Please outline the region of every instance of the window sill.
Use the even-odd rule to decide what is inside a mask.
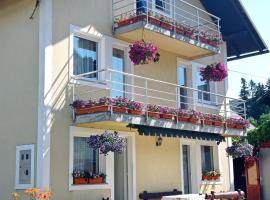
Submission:
[[[201,183],[201,185],[220,185],[224,183],[220,180],[214,180],[206,181],[202,180]]]
[[[89,185],[91,184],[87,185],[73,185],[73,184],[69,186],[69,191],[87,190],[91,190],[106,189],[111,189],[111,185],[104,183],[106,184],[93,184]]]

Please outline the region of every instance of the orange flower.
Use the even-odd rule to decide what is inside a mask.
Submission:
[[[24,191],[25,194],[33,197],[37,195],[36,194],[40,191],[39,190],[38,188],[29,188]]]
[[[39,193],[37,196],[38,200],[49,200],[49,199],[52,195],[52,193],[50,192],[42,192],[44,193]]]
[[[20,198],[20,194],[17,192],[12,192],[11,194],[14,200],[18,200]]]

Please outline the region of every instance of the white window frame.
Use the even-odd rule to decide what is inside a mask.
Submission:
[[[15,189],[22,189],[33,188],[34,186],[34,174],[35,168],[34,170],[35,160],[35,149],[34,144],[29,144],[31,145],[20,145],[16,146],[16,167],[15,184]],[[20,160],[20,151],[22,151],[23,150],[30,150],[31,154],[31,175],[30,184],[20,184],[19,182],[19,178]]]
[[[214,109],[217,109],[218,105],[217,100],[217,96],[215,96],[212,100],[211,97],[212,96],[210,93],[210,101],[202,99],[199,99],[198,95],[198,91],[194,91],[193,93],[193,97],[195,101],[196,100],[195,102],[197,102],[197,106],[200,107],[202,103],[203,105],[203,107]],[[193,87],[197,89],[198,89],[197,77],[198,73],[201,70],[199,69],[205,66],[202,64],[193,62],[192,65],[192,69],[193,83]],[[218,86],[216,82],[209,82],[210,90],[211,93],[213,93],[217,94],[217,86]],[[211,85],[213,88],[213,90],[211,90]]]
[[[105,52],[104,52],[107,47],[105,47],[105,41],[106,37],[100,33],[91,26],[92,27],[87,27],[83,28],[72,25],[70,25],[69,49],[69,62],[68,60],[69,66],[69,75],[71,78],[75,76],[73,73],[74,65],[74,61],[73,57],[74,51],[74,38],[75,36],[81,38],[92,41],[97,43],[97,71],[103,69],[105,64]],[[104,76],[100,75],[102,74],[97,74],[97,81],[96,79],[88,78],[83,77],[77,80],[72,80],[73,83],[78,83],[78,84],[94,86],[100,88],[106,88],[106,84],[101,80],[104,80]]]
[[[176,71],[177,77],[177,85],[180,85],[179,80],[180,76],[179,78],[178,68],[180,67],[184,67],[186,70],[186,87],[189,87],[189,81],[190,77],[188,77],[188,66],[189,68],[191,64],[190,61],[183,59],[178,57],[177,60],[177,69],[176,67],[177,73]],[[187,103],[189,103],[185,105],[187,105],[187,108],[191,107],[189,102],[191,101],[190,96],[190,91],[191,90],[187,89]],[[181,105],[180,100],[180,91],[178,88],[177,93],[178,93],[177,96],[177,105],[180,109]]]
[[[172,1],[173,0],[169,0],[170,12],[169,14],[157,8],[156,7],[156,3],[155,1],[157,0],[152,0],[152,9],[154,13],[157,13],[162,15],[165,16],[172,18],[172,13],[173,9],[172,6],[173,8]],[[161,1],[165,1],[167,0],[163,0]]]
[[[183,168],[182,145],[189,145],[190,147],[190,154],[193,156],[191,160],[190,158],[191,176],[191,184],[192,188],[191,189],[192,193],[199,193],[202,185],[210,185],[212,184],[219,185],[223,184],[223,180],[222,175],[223,175],[221,159],[220,152],[221,152],[220,145],[217,145],[216,141],[208,141],[202,140],[188,139],[180,138],[180,164],[181,182],[184,183]],[[213,155],[214,169],[220,171],[221,175],[220,179],[218,180],[205,181],[201,180],[202,176],[201,155],[201,146],[212,146],[213,148]],[[182,184],[182,191],[184,191],[184,184]]]

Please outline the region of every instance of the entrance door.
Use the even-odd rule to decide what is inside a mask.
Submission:
[[[178,76],[178,83],[181,87],[182,86],[186,87],[187,85],[187,78],[186,67],[182,65],[180,65],[177,70]],[[182,88],[179,88],[178,92],[179,96],[179,105],[181,109],[187,109],[188,107],[187,94],[187,90],[188,89],[180,87]]]
[[[254,200],[261,200],[261,193],[260,180],[259,167],[259,163],[258,161],[254,161],[253,164],[247,165],[246,166],[247,187],[247,199]]]
[[[191,180],[191,173],[190,156],[190,146],[188,145],[182,145],[182,150],[183,166],[183,173],[184,189],[184,194],[187,194],[192,193]]]
[[[129,184],[128,169],[128,148],[122,153],[114,153],[114,176],[115,194],[115,200],[127,200],[129,199],[128,182]]]

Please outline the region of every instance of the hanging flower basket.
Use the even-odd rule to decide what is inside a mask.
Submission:
[[[141,41],[137,41],[135,42],[131,45],[130,46],[129,56],[131,60],[134,65],[138,65],[147,64],[151,62],[158,62],[159,60],[160,55],[158,52],[158,47],[154,44],[150,42],[148,43],[143,40]]]
[[[213,64],[209,65],[204,68],[201,69],[200,72],[203,81],[211,81],[218,82],[222,81],[228,76],[228,72],[223,63],[219,63],[217,64]]]
[[[121,153],[125,151],[127,145],[126,142],[125,138],[119,136],[117,132],[111,133],[106,132],[100,135],[93,135],[89,137],[88,142],[89,147],[95,150],[99,150],[101,154],[108,155],[109,152],[112,152]]]

